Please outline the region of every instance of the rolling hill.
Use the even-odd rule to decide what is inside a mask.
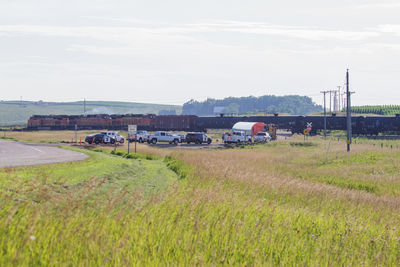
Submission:
[[[28,119],[32,115],[46,115],[55,114],[76,115],[83,114],[84,110],[84,106],[83,101],[71,102],[46,102],[40,101],[36,102],[32,101],[0,101],[0,126],[25,125]],[[86,101],[86,110],[88,114],[96,114],[100,113],[109,114],[130,114],[152,113],[156,114],[170,112],[180,114],[183,107],[176,105],[148,104],[144,103],[107,101]]]

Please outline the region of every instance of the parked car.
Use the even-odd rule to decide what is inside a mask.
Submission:
[[[186,141],[186,135],[184,134],[177,134],[177,135],[179,138],[179,143],[182,143]]]
[[[193,143],[198,144],[206,143],[209,144],[212,142],[212,138],[202,133],[188,133],[186,136],[186,140],[187,144]]]
[[[110,137],[106,135],[101,133],[96,133],[98,134],[93,134],[85,137],[85,142],[87,142],[89,144],[99,144],[101,143],[106,144],[111,143],[111,144],[115,143],[115,140]]]
[[[252,137],[248,135],[243,131],[234,131],[231,133],[227,133],[223,134],[222,138],[225,144],[230,143],[240,143],[247,142],[251,143],[252,141]]]
[[[179,142],[179,136],[175,135],[171,135],[170,133],[163,131],[158,131],[153,135],[149,135],[149,137],[147,141],[149,143],[155,144],[158,142],[167,142],[171,144],[174,143],[176,146]]]
[[[118,134],[118,132],[102,132],[100,133],[108,136],[112,139],[114,139],[114,142],[111,143],[114,143],[115,141],[120,143],[124,143],[124,137]]]
[[[130,136],[127,138],[129,142],[134,142],[135,140],[135,139],[140,143],[147,142],[149,135],[149,133],[148,132],[144,130],[139,130],[141,131],[137,131],[136,137],[135,135],[131,136]]]
[[[254,137],[254,142],[264,143],[266,142],[270,142],[271,140],[271,135],[270,137],[269,133],[265,132],[258,132]]]

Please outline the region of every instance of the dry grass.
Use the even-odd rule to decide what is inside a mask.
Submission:
[[[324,199],[340,199],[364,205],[369,205],[378,208],[389,208],[400,212],[400,199],[391,195],[389,190],[388,194],[378,195],[361,190],[349,189],[319,181],[316,179],[309,180],[297,177],[294,170],[291,176],[281,168],[288,168],[284,165],[295,157],[294,153],[289,150],[287,155],[275,156],[268,150],[269,153],[263,150],[253,151],[216,151],[212,153],[205,151],[186,151],[175,156],[192,166],[196,166],[195,171],[195,175],[199,177],[212,177],[220,179],[233,180],[247,186],[251,191],[255,188],[262,188],[271,192],[294,195],[299,194],[311,197],[320,197]],[[311,168],[301,166],[301,163],[296,166],[290,166],[290,168]],[[298,173],[311,172],[313,169],[303,170]],[[318,170],[314,170],[314,175],[319,176]],[[339,169],[336,171],[343,174]]]
[[[36,142],[51,142],[56,143],[67,142],[71,142],[75,137],[75,131],[24,131],[18,132],[14,131],[5,133],[6,137],[13,138],[20,140]],[[77,131],[78,143],[80,139],[84,142],[85,137],[90,134],[99,132],[99,130],[89,131]]]

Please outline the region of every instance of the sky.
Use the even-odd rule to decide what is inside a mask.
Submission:
[[[396,0],[341,0],[331,1],[309,0],[282,0],[278,1],[260,0],[171,0],[167,1],[105,0],[34,0],[0,0],[0,100],[38,100],[51,101],[108,100],[171,104],[182,104],[191,99],[201,100],[231,96],[291,95],[296,94],[310,96],[317,104],[322,104],[322,91],[344,86],[346,69],[350,69],[350,89],[355,92],[352,97],[352,105],[400,104],[400,2]]]

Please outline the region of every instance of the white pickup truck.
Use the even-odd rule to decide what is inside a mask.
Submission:
[[[176,145],[178,145],[180,138],[179,136],[175,135],[171,135],[170,133],[163,131],[156,131],[154,135],[150,135],[147,141],[150,145],[150,143],[155,144],[158,142],[167,142],[171,144],[173,143]]]
[[[137,131],[136,135],[128,136],[128,141],[132,143],[133,142],[134,142],[136,138],[137,142],[142,143],[147,141],[149,137],[149,133],[147,131],[143,130],[138,130],[140,131]]]
[[[223,140],[225,144],[230,143],[238,143],[236,144],[248,142],[251,143],[252,141],[252,137],[248,135],[246,135],[246,133],[242,131],[234,131],[231,133],[225,133],[222,137]]]

